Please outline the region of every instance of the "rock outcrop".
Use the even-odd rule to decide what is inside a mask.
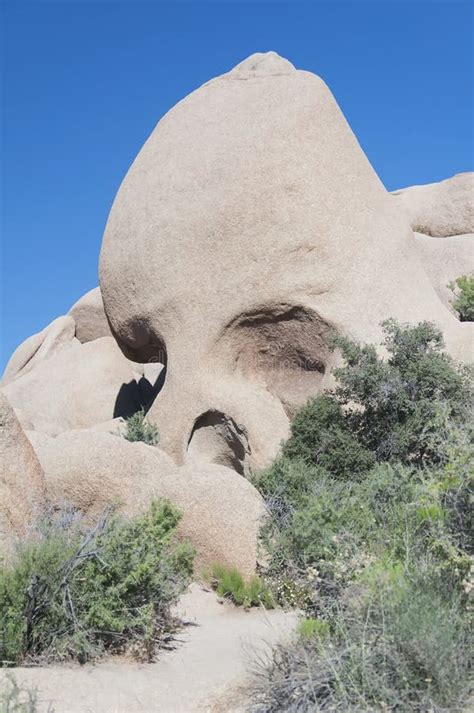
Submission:
[[[40,332],[29,337],[17,348],[7,364],[3,376],[3,385],[14,379],[25,374],[45,360],[54,355],[65,346],[69,346],[75,339],[75,323],[73,318],[69,316],[61,316],[56,319]]]
[[[438,240],[420,233],[415,233],[414,238],[421,260],[432,283],[443,304],[452,310],[453,294],[448,285],[462,275],[474,274],[474,234],[462,235],[457,235]]]
[[[97,287],[91,290],[81,297],[70,309],[69,314],[74,319],[76,327],[75,335],[80,342],[83,343],[103,337],[110,337],[111,333],[104,310],[100,288]]]
[[[197,549],[196,572],[217,562],[237,567],[247,575],[254,572],[257,558],[257,541],[259,525],[265,511],[261,497],[247,480],[228,468],[220,466],[198,466],[177,468],[170,458],[159,449],[140,443],[131,443],[117,436],[102,432],[84,431],[72,431],[53,438],[37,433],[29,433],[45,473],[49,501],[56,507],[75,506],[93,521],[107,506],[119,504],[127,516],[137,514],[147,508],[152,499],[165,498],[176,504],[184,514],[179,528],[182,536],[190,539]]]
[[[200,466],[194,464],[177,468],[175,474],[162,481],[160,485],[163,495],[176,504],[183,513],[180,529],[183,535],[191,540],[197,550],[196,571],[198,573],[215,563],[221,563],[230,567],[236,566],[246,577],[255,573],[255,568],[258,558],[258,539],[260,527],[267,511],[260,495],[251,483],[228,467],[210,464]]]
[[[141,396],[132,364],[124,358],[112,337],[105,337],[83,344],[75,339],[48,358],[43,360],[25,374],[21,373],[2,388],[13,406],[18,409],[25,419],[25,426],[54,436],[67,430],[91,427],[119,416],[130,415],[141,408]]]
[[[0,558],[7,556],[15,539],[25,535],[33,530],[37,519],[45,505],[45,482],[43,472],[37,457],[5,395],[0,390]]]
[[[413,186],[393,192],[394,201],[410,222],[413,231],[434,237],[444,237],[474,233],[474,172],[457,174],[453,177],[437,183]]]
[[[100,260],[100,283],[106,313],[114,334],[127,357],[141,363],[156,359],[167,364],[166,381],[149,414],[159,424],[162,447],[180,463],[191,457],[221,463],[238,463],[241,471],[266,464],[274,456],[288,429],[288,414],[327,384],[333,357],[327,346],[332,330],[368,342],[379,342],[381,321],[391,316],[402,322],[434,321],[443,331],[450,351],[461,357],[467,344],[465,331],[439,299],[420,260],[408,219],[377,177],[324,81],[309,72],[300,71],[274,53],[253,55],[226,74],[207,83],[175,106],[158,124],[131,167],[115,199],[105,231]]]
[[[182,510],[181,532],[198,547],[198,569],[218,561],[250,574],[256,569],[258,528],[266,508],[246,476],[273,460],[289,430],[289,418],[299,405],[332,384],[331,370],[337,360],[329,345],[334,331],[364,342],[379,342],[382,320],[391,317],[406,323],[430,320],[443,331],[449,351],[460,360],[472,360],[472,324],[460,324],[452,311],[447,283],[473,270],[473,174],[461,174],[439,184],[414,187],[388,194],[370,165],[324,81],[310,73],[298,70],[274,53],[252,55],[228,73],[209,82],[183,100],[161,120],[135,160],[118,193],[107,224],[100,259],[100,287],[88,292],[63,316],[19,346],[7,366],[0,395],[0,545],[33,524],[35,506],[44,503],[44,474],[52,506],[73,505],[93,519],[106,507],[118,502],[128,516],[142,511],[153,498],[168,498]],[[149,419],[158,425],[162,450],[117,437],[125,428],[123,419],[143,406],[149,408]]]

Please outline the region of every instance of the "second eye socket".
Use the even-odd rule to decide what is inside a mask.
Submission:
[[[267,389],[280,398],[288,412],[320,391],[322,380],[331,357],[329,342],[334,329],[316,313],[300,305],[291,305],[284,302],[272,305],[266,305],[254,311],[242,314],[226,327],[223,339],[226,345],[226,352],[234,368],[249,377],[264,383]]]

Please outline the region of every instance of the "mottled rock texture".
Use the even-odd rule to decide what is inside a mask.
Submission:
[[[74,505],[92,520],[106,508],[115,504],[120,505],[126,515],[134,515],[146,509],[152,499],[165,498],[176,504],[183,513],[180,529],[182,536],[189,538],[197,550],[196,573],[216,562],[238,567],[246,575],[253,573],[256,565],[258,529],[265,510],[261,497],[247,480],[228,468],[214,465],[177,467],[167,455],[157,448],[140,443],[131,443],[118,436],[103,432],[83,431],[70,431],[54,438],[36,433],[29,434],[45,473],[48,497],[51,503],[58,507]]]
[[[16,378],[4,385],[3,389],[13,406],[18,409],[28,428],[41,431],[53,436],[72,429],[87,428],[120,416],[130,415],[141,407],[141,397],[132,364],[124,358],[112,337],[104,337],[84,344],[75,339],[25,373],[21,372]]]
[[[45,504],[45,483],[43,471],[36,455],[5,395],[0,390],[0,559],[8,554],[15,539],[23,536],[34,529],[37,519],[41,514]]]
[[[326,84],[319,77],[296,68],[274,53],[252,55],[227,74],[210,81],[184,99],[163,117],[135,159],[116,197],[105,230],[100,261],[100,282],[105,310],[113,332],[126,356],[138,362],[157,361],[168,364],[164,386],[149,413],[160,427],[162,447],[179,463],[197,459],[236,465],[241,473],[270,462],[288,431],[288,418],[297,406],[327,385],[334,358],[327,346],[332,330],[362,341],[377,343],[381,336],[380,323],[389,316],[409,324],[429,319],[443,330],[449,350],[458,358],[469,358],[470,339],[453,314],[442,303],[421,263],[408,218],[377,177]]]
[[[458,174],[450,178],[437,183],[413,186],[393,192],[394,200],[406,216],[415,232],[434,237],[444,237],[474,233],[474,173],[468,172]]]
[[[97,287],[91,290],[81,297],[70,309],[69,314],[75,320],[76,330],[76,337],[82,343],[103,337],[111,335],[104,309],[100,288]]]

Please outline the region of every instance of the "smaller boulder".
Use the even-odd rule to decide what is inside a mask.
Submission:
[[[456,280],[460,276],[474,273],[474,234],[447,237],[442,240],[434,240],[430,237],[419,233],[414,233],[415,241],[422,262],[433,286],[444,305],[453,312],[452,302],[454,298],[453,293],[448,285]]]
[[[43,471],[33,448],[26,436],[12,408],[4,394],[0,391],[0,557],[8,555],[15,538],[23,536],[33,529],[37,518],[41,513],[45,504],[45,481]]]
[[[20,374],[3,387],[6,394],[14,408],[19,409],[26,425],[53,436],[68,430],[92,427],[120,416],[129,416],[141,408],[141,394],[134,376],[133,364],[125,358],[112,337],[104,337],[84,344],[75,339],[68,345],[48,358],[41,361],[32,369]]]
[[[111,337],[111,331],[105,313],[100,288],[98,287],[91,290],[84,295],[73,305],[69,311],[69,315],[74,318],[76,326],[76,337],[82,343],[94,340],[103,337]]]
[[[43,361],[58,353],[63,347],[68,346],[75,341],[75,323],[73,318],[69,316],[61,316],[56,319],[40,332],[29,337],[15,350],[8,363],[4,372],[3,379],[4,384],[27,373]]]
[[[264,503],[259,493],[247,479],[225,466],[213,464],[190,464],[179,467],[173,476],[168,476],[161,484],[163,494],[179,507],[183,514],[181,529],[183,536],[188,537],[197,549],[196,570],[197,574],[217,563],[231,567],[236,566],[243,575],[248,577],[255,573],[256,564],[258,560],[258,541],[260,526],[267,513]]]
[[[122,438],[104,432],[84,431],[71,431],[52,438],[30,434],[45,473],[48,497],[52,505],[58,507],[74,506],[92,520],[108,507],[119,503],[126,516],[138,514],[148,507],[152,499],[167,498],[176,505],[183,515],[180,525],[181,536],[189,538],[197,550],[196,571],[199,575],[203,569],[217,562],[236,567],[246,576],[254,573],[257,560],[257,545],[260,522],[266,511],[262,499],[254,487],[244,478],[228,468],[215,465],[189,465],[178,468],[168,456],[158,448],[139,443],[131,443]]]
[[[414,232],[420,233],[434,237],[444,237],[474,233],[474,172],[458,174],[441,182],[423,185],[418,185],[398,190],[392,193],[400,208],[408,218]]]

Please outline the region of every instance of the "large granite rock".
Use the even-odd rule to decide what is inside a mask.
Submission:
[[[15,540],[32,532],[45,504],[45,482],[42,468],[34,451],[5,395],[0,390],[0,560],[8,555]]]
[[[59,352],[63,347],[68,346],[75,341],[75,323],[73,318],[69,316],[60,316],[41,331],[33,335],[20,344],[11,357],[4,371],[2,382],[5,384],[21,375],[25,374],[45,360]]]
[[[374,172],[327,86],[318,76],[297,69],[274,53],[252,55],[229,73],[208,82],[184,99],[160,121],[132,165],[116,197],[105,230],[100,261],[100,282],[105,310],[113,332],[126,356],[134,360],[167,362],[166,382],[149,413],[160,427],[162,447],[179,462],[194,460],[238,464],[240,472],[269,463],[288,431],[288,414],[327,384],[333,360],[327,341],[332,330],[375,344],[381,339],[380,323],[390,316],[402,322],[434,321],[443,331],[452,354],[465,358],[469,338],[449,310],[440,301],[419,258],[409,221]]]
[[[465,172],[437,183],[413,186],[393,192],[394,201],[400,210],[404,212],[412,227],[413,231],[434,237],[444,237],[474,233],[474,172]]]
[[[438,240],[420,233],[415,233],[414,238],[420,257],[434,287],[441,300],[452,311],[453,292],[448,286],[460,276],[468,274],[474,274],[474,234],[462,235],[456,235]]]
[[[83,344],[75,339],[48,358],[38,362],[35,367],[19,375],[3,386],[3,390],[24,421],[26,427],[41,431],[53,436],[71,429],[87,428],[110,420],[116,417],[130,415],[141,408],[142,398],[133,364],[124,358],[112,337],[105,337]]]
[[[126,515],[138,514],[147,507],[152,499],[165,498],[176,504],[183,513],[180,529],[182,536],[190,539],[197,549],[196,573],[216,562],[238,567],[246,576],[254,572],[256,564],[258,531],[265,509],[261,498],[253,486],[244,478],[228,468],[220,466],[188,466],[177,468],[170,458],[159,449],[142,443],[131,443],[120,437],[103,432],[83,431],[70,431],[54,438],[35,432],[29,434],[45,473],[49,501],[56,507],[74,506],[92,520],[109,506],[119,504]]]
[[[70,309],[69,314],[75,320],[76,328],[76,337],[82,343],[94,340],[102,337],[111,336],[110,330],[104,310],[100,288],[97,287],[91,290],[81,297]]]

